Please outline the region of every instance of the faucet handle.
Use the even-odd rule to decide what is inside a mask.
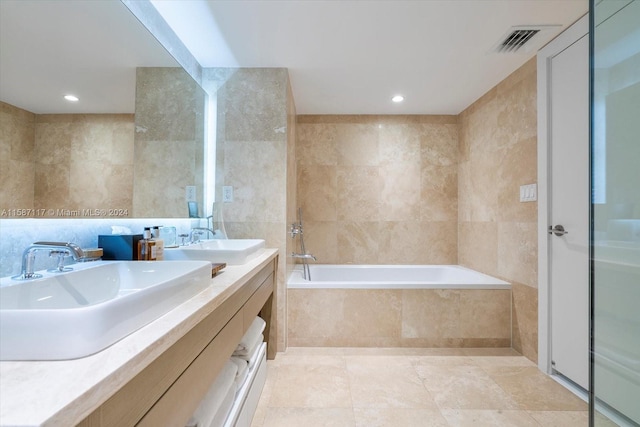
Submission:
[[[47,272],[57,273],[71,271],[74,269],[70,267],[65,267],[64,261],[66,257],[72,256],[66,251],[53,249],[49,253],[49,257],[53,257],[58,256],[58,263],[56,268],[48,269]]]

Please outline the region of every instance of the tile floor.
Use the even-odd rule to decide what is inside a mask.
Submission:
[[[388,349],[350,348],[291,348],[285,353],[278,353],[276,359],[268,362],[268,377],[251,427],[333,427],[490,426],[556,426],[567,427],[588,425],[587,404],[543,373],[530,361],[511,349],[416,349],[394,348]]]

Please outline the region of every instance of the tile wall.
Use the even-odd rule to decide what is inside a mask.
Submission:
[[[531,360],[537,361],[537,309],[537,202],[519,202],[519,185],[537,183],[537,129],[536,60],[533,58],[459,114],[460,134],[458,176],[458,264],[512,282],[513,328],[513,347]]]
[[[286,287],[285,283],[288,239],[286,232],[291,213],[295,208],[295,195],[292,190],[296,185],[292,180],[292,163],[287,157],[295,148],[295,120],[295,109],[286,69],[266,68],[262,69],[203,69],[203,80],[209,80],[212,87],[217,87],[216,201],[221,203],[228,238],[261,238],[266,240],[267,247],[278,248],[280,252],[276,298],[278,318],[278,351],[286,349]],[[233,186],[233,202],[222,203],[222,186]]]
[[[510,304],[511,292],[506,290],[415,289],[289,289],[288,344],[295,347],[465,347],[509,347],[511,343],[511,315]]]
[[[298,190],[298,203],[304,210],[306,248],[324,264],[457,264],[457,197],[458,129],[456,116],[304,116],[299,116],[296,149]]]

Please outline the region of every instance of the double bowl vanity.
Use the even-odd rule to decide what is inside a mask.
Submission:
[[[184,425],[253,320],[260,313],[267,322],[268,357],[275,355],[275,327],[270,329],[277,262],[277,250],[264,248],[263,240],[202,241],[196,246],[164,251],[172,261],[96,261],[74,264],[72,271],[56,273],[42,272],[42,278],[23,280],[2,279],[0,290],[0,425]],[[228,265],[221,275],[211,278],[211,262],[224,262]]]

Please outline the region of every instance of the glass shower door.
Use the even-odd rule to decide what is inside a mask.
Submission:
[[[592,255],[591,302],[592,325],[590,408],[591,425],[602,426],[607,425],[640,426],[640,0],[591,0],[592,70],[592,85],[591,186],[592,190],[591,241]]]

